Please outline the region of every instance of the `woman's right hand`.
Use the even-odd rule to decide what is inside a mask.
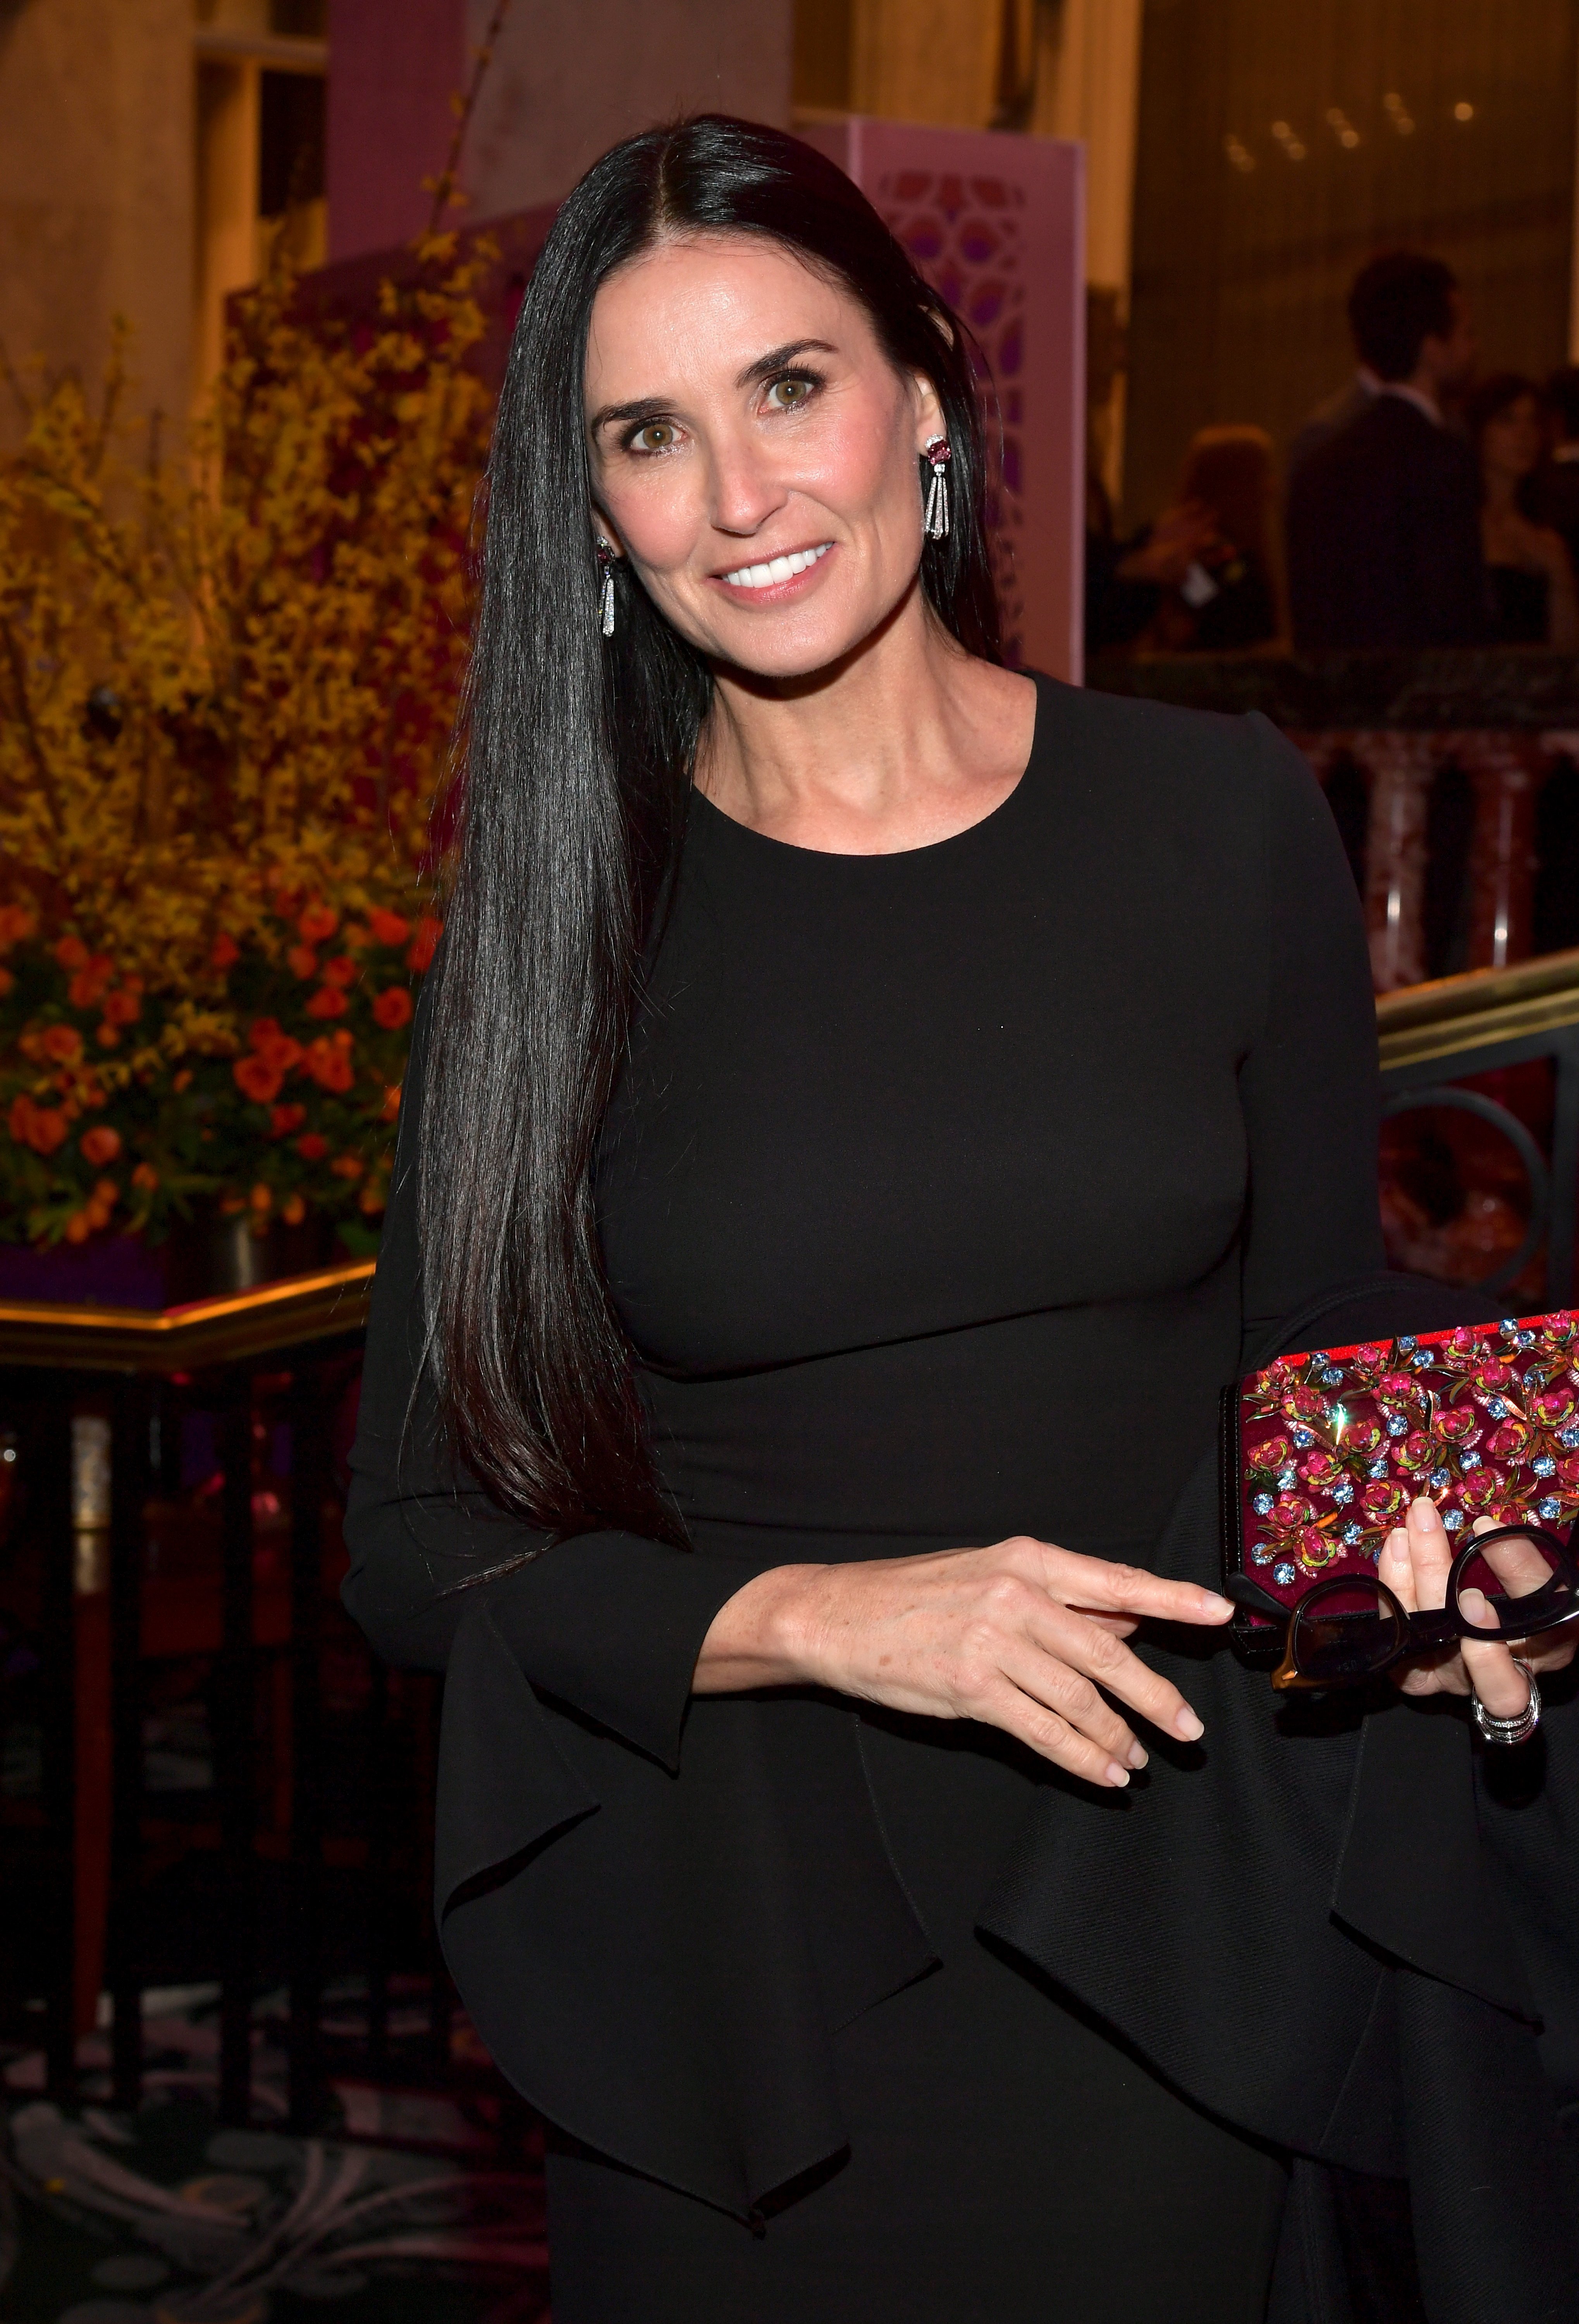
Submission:
[[[811,1683],[896,1710],[946,1719],[974,1719],[1001,1729],[1054,1763],[1103,1787],[1122,1786],[1148,1755],[1108,1693],[1171,1736],[1195,1741],[1204,1729],[1175,1686],[1140,1660],[1123,1641],[1142,1616],[1215,1627],[1232,1618],[1231,1603],[1208,1591],[1022,1536],[985,1548],[949,1550],[903,1558],[775,1568],[753,1580],[721,1609],[704,1642],[692,1686],[697,1693],[734,1692],[764,1686]]]

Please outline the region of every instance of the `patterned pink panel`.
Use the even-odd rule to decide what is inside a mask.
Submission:
[[[999,452],[989,505],[993,558],[1010,657],[1078,682],[1081,673],[1085,392],[1083,152],[1058,141],[931,128],[858,118],[800,133],[854,177],[928,279],[967,321],[985,359],[984,401]]]

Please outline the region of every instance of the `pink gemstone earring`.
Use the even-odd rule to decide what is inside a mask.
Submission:
[[[927,537],[935,540],[943,538],[950,530],[949,498],[946,469],[953,455],[946,436],[939,434],[928,441],[922,456],[930,465],[931,474],[924,511],[924,530]]]
[[[614,633],[615,623],[615,604],[613,553],[609,543],[603,536],[597,536],[596,553],[601,579],[600,595],[600,624],[602,635],[606,639]]]

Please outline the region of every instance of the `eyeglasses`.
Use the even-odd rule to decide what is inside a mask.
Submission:
[[[1252,1612],[1288,1622],[1284,1660],[1271,1675],[1277,1690],[1356,1685],[1378,1676],[1401,1659],[1454,1646],[1460,1639],[1515,1643],[1579,1621],[1579,1565],[1559,1537],[1537,1526],[1501,1526],[1472,1537],[1453,1562],[1444,1609],[1411,1614],[1379,1576],[1344,1574],[1318,1582],[1290,1609],[1243,1577],[1232,1578],[1228,1593]],[[1465,1611],[1465,1596],[1475,1591],[1486,1602]]]

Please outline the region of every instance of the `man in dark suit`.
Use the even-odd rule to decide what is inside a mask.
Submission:
[[[1287,516],[1288,583],[1294,641],[1300,648],[1403,649],[1474,644],[1487,636],[1489,626],[1475,462],[1467,445],[1442,423],[1442,400],[1465,383],[1473,363],[1474,342],[1467,305],[1450,269],[1441,261],[1400,252],[1374,260],[1357,278],[1350,300],[1350,318],[1361,363],[1377,378],[1378,389],[1353,416],[1309,452],[1290,483]]]
[[[1381,383],[1366,364],[1360,364],[1350,381],[1314,408],[1289,440],[1285,456],[1285,477],[1291,482],[1293,475],[1313,451],[1330,439],[1367,410],[1380,390]]]
[[[1526,499],[1527,512],[1535,522],[1553,527],[1562,534],[1579,571],[1579,366],[1569,364],[1556,371],[1546,384],[1546,401],[1556,437],[1548,458],[1529,481]]]

